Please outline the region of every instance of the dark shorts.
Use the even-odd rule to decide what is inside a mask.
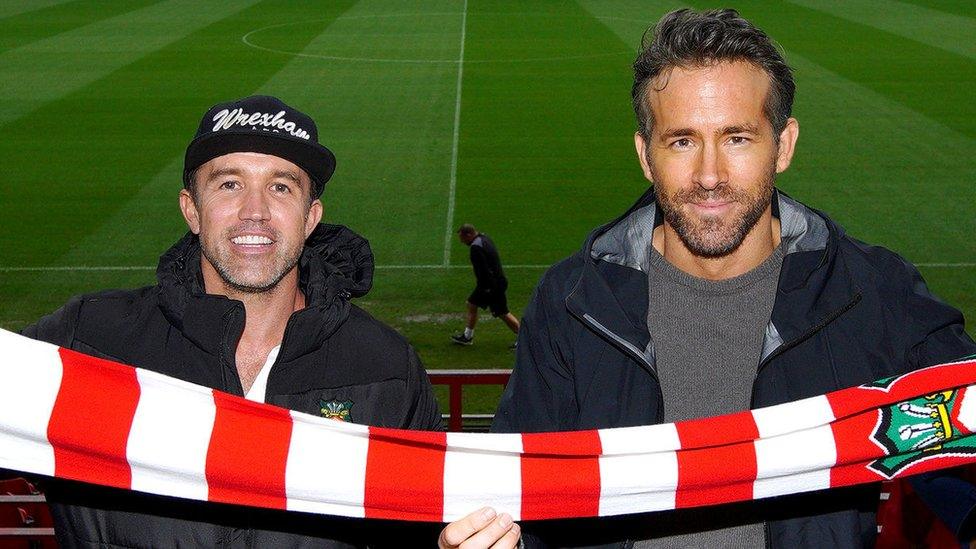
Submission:
[[[503,284],[499,289],[485,290],[476,288],[470,295],[467,301],[472,304],[482,309],[490,309],[492,316],[503,316],[509,313],[506,295],[507,284]]]

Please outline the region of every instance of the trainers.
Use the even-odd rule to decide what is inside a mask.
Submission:
[[[473,344],[473,337],[467,337],[462,333],[458,333],[451,336],[451,340],[456,344],[462,345],[469,346]]]

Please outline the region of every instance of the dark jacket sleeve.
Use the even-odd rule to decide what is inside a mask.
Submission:
[[[21,331],[21,335],[37,340],[46,342],[65,347],[69,347],[74,339],[74,334],[81,307],[82,298],[74,297],[58,310],[41,318],[37,323],[28,326]]]
[[[487,252],[480,246],[472,245],[470,248],[470,259],[476,279],[476,289],[484,291],[492,291],[496,286],[494,277],[492,275]]]
[[[524,314],[518,336],[517,355],[515,367],[501,399],[491,428],[491,432],[545,432],[571,429],[576,407],[567,332],[570,320],[563,299],[547,280],[551,276],[547,275],[537,287]]]
[[[947,304],[931,293],[920,274],[914,266],[905,262],[904,267],[906,281],[904,303],[910,324],[912,339],[908,360],[911,370],[952,361],[976,354],[976,344],[965,331],[964,318],[960,311]]]

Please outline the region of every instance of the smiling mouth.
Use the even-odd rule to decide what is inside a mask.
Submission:
[[[714,210],[723,208],[728,206],[732,204],[732,201],[720,201],[716,202],[691,202],[692,205],[698,208],[706,210]]]
[[[232,238],[231,240],[234,244],[243,245],[269,245],[273,243],[273,240],[265,236],[255,235],[243,235]]]

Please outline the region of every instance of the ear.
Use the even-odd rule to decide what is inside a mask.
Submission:
[[[305,226],[305,236],[308,238],[322,219],[324,211],[324,207],[320,199],[315,199],[310,206]]]
[[[191,193],[186,189],[182,189],[179,194],[179,203],[181,211],[190,231],[195,234],[199,235],[200,231],[200,219],[199,212],[193,200]]]
[[[776,173],[783,173],[789,166],[793,156],[799,132],[798,121],[794,118],[789,118],[779,137],[779,144],[776,165]]]
[[[635,149],[645,178],[653,183],[653,179],[651,169],[648,160],[648,144],[640,132],[635,132],[634,137]]]

